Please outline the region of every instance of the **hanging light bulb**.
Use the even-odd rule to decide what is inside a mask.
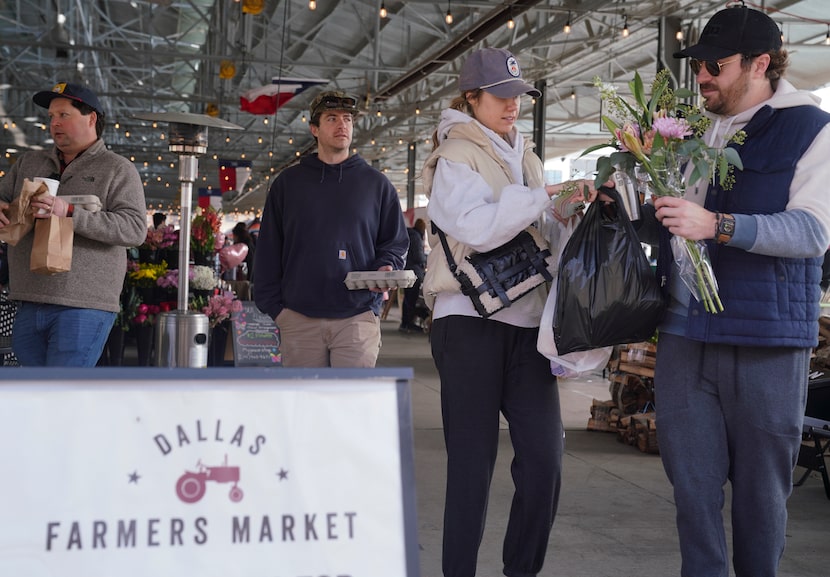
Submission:
[[[782,44],[785,43],[785,37],[783,27],[784,29],[783,21],[780,25],[781,38]]]
[[[675,38],[676,36],[676,40],[681,41],[682,41],[684,37],[682,29],[679,29],[676,33]]]
[[[629,29],[627,23],[627,16],[624,16],[624,25],[622,30],[622,34],[623,38],[627,38],[629,35]]]
[[[448,7],[445,18],[445,22],[448,24],[452,24],[453,22],[453,16],[451,10],[451,2],[452,1],[448,0]]]
[[[380,11],[380,17],[384,19],[388,17],[388,12],[385,6],[385,2],[381,2]]]
[[[415,112],[416,115],[420,115],[421,111],[419,107],[416,107]]]
[[[511,30],[515,28],[515,23],[512,17],[512,12],[511,12],[508,17],[507,24],[507,28]]]
[[[575,89],[574,91],[573,87],[570,96],[570,98],[573,100],[577,99],[576,98]]]
[[[825,45],[830,45],[830,24],[828,24],[828,28],[826,36],[825,41],[824,40]]]
[[[309,0],[308,8],[312,11],[316,10],[317,4],[315,0]]]
[[[568,16],[568,18],[565,25],[562,31],[566,34],[570,34],[571,32],[571,16],[569,11]]]

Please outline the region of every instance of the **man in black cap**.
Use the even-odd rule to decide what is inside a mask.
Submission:
[[[658,438],[663,465],[674,488],[683,577],[728,577],[729,560],[722,515],[725,483],[731,482],[734,575],[741,577],[774,577],[784,549],[788,498],[792,489],[792,473],[800,447],[811,350],[817,343],[822,258],[830,242],[830,205],[826,191],[830,176],[830,115],[818,108],[818,99],[782,79],[788,63],[778,26],[763,12],[739,6],[718,11],[707,23],[697,43],[675,54],[676,58],[689,58],[711,124],[703,138],[712,146],[724,146],[739,129],[745,132],[744,144],[729,144],[739,152],[744,169],[734,171],[734,185],[722,188],[716,179],[688,188],[684,198],[656,198],[656,218],[662,222],[658,276],[666,278],[671,299],[666,321],[660,325],[655,381]],[[724,311],[709,314],[682,283],[673,265],[668,240],[670,235],[707,242]]]
[[[7,176],[0,180],[0,229],[10,223],[5,212],[9,203],[20,194],[24,180],[45,177],[61,181],[56,196],[45,194],[36,197],[31,204],[37,219],[55,216],[72,218],[74,233],[71,271],[49,276],[31,273],[29,264],[34,235],[30,233],[9,249],[11,298],[20,302],[13,329],[12,344],[15,355],[23,366],[95,366],[120,308],[120,297],[126,270],[126,248],[140,245],[146,237],[145,199],[141,179],[134,165],[126,159],[108,150],[101,136],[104,125],[104,111],[95,93],[87,87],[70,83],[58,83],[51,90],[39,92],[33,96],[34,103],[48,110],[53,149],[28,151],[14,163]],[[78,195],[94,195],[100,202],[100,210],[86,210],[99,204],[91,202],[76,206],[65,199]]]
[[[356,99],[340,91],[326,91],[315,97],[310,106],[310,131],[317,141],[317,153],[302,157],[299,163],[281,172],[273,182],[263,211],[254,264],[256,281],[255,300],[257,307],[274,319],[280,330],[283,367],[374,367],[380,350],[380,313],[382,298],[377,289],[349,290],[344,282],[348,273],[354,271],[401,270],[409,242],[397,192],[386,176],[350,150],[355,117],[359,114]]]

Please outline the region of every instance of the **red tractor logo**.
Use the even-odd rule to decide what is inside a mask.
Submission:
[[[206,483],[210,481],[221,483],[233,483],[228,496],[232,502],[240,502],[243,497],[243,491],[237,486],[240,476],[240,467],[227,466],[227,454],[225,460],[223,466],[207,467],[202,464],[201,459],[197,463],[197,472],[186,471],[178,480],[176,484],[176,493],[180,500],[187,503],[195,503],[203,497],[206,491]]]

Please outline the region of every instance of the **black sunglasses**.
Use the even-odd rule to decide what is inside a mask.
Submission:
[[[695,75],[698,75],[703,65],[705,65],[707,71],[711,76],[715,77],[719,76],[724,66],[732,62],[742,59],[743,55],[738,55],[738,56],[724,62],[701,60],[691,58],[689,61],[690,68]]]
[[[315,107],[312,113],[312,117],[316,116],[323,110],[343,110],[352,111],[356,109],[357,101],[355,98],[349,97],[345,97],[327,96],[322,99]]]

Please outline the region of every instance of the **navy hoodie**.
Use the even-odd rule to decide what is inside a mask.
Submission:
[[[353,271],[372,271],[389,264],[395,270],[402,270],[409,242],[397,192],[387,177],[356,154],[338,165],[329,165],[319,160],[316,154],[303,157],[299,163],[282,171],[273,182],[264,207],[255,257],[255,303],[261,311],[274,319],[285,307],[313,318],[346,318],[371,310],[379,314],[382,302],[381,294],[363,290],[349,290],[344,283],[347,273]]]

